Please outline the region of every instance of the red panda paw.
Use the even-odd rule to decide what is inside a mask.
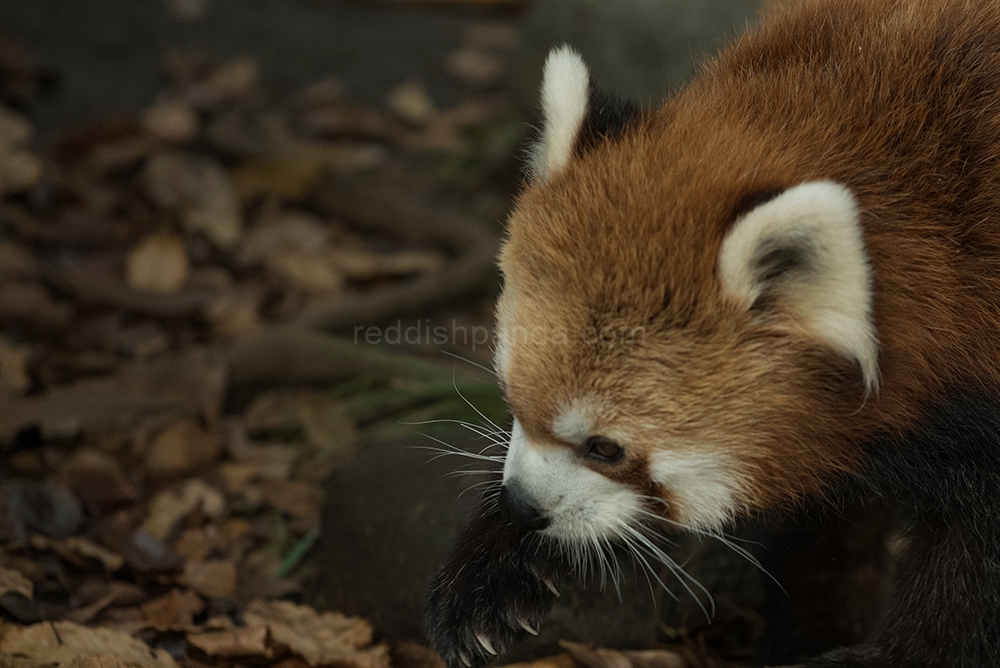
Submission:
[[[528,634],[535,634],[550,610],[557,592],[555,583],[565,568],[558,556],[558,550],[548,544],[536,533],[517,529],[501,517],[493,503],[489,508],[481,509],[461,534],[454,549],[432,581],[424,605],[425,628],[430,642],[450,668],[479,668],[510,649],[516,640]]]

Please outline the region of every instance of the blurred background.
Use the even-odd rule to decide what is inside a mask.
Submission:
[[[0,1],[0,656],[17,654],[22,666],[112,659],[152,666],[439,666],[437,655],[423,646],[419,607],[424,587],[472,506],[482,475],[449,475],[468,461],[444,453],[487,449],[510,419],[491,375],[492,307],[500,282],[493,262],[506,213],[523,183],[523,156],[537,118],[536,95],[543,58],[552,46],[568,42],[583,53],[598,84],[652,106],[689,78],[697,61],[758,20],[761,0],[97,0]],[[733,550],[689,537],[677,537],[671,552],[715,598],[714,624],[703,612],[714,604],[698,587],[664,577],[669,592],[634,574],[621,588],[570,587],[541,633],[506,660],[558,655],[560,639],[619,649],[661,649],[643,659],[665,666],[741,666],[795,654],[788,636],[772,651],[766,640],[782,631],[760,615],[773,583]],[[568,645],[586,665],[641,665],[635,655],[603,654]],[[573,660],[563,654],[544,665],[568,668]]]

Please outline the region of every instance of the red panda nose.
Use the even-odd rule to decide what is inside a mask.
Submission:
[[[520,487],[510,484],[506,484],[501,487],[499,498],[499,509],[504,518],[519,528],[528,531],[535,531],[545,529],[550,523],[550,519],[544,515],[534,502]]]

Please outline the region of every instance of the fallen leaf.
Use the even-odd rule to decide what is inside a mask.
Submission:
[[[142,126],[152,135],[158,139],[179,144],[190,141],[196,137],[201,126],[198,115],[190,105],[181,100],[165,99],[158,102],[145,111],[142,117]]]
[[[300,200],[311,192],[324,174],[331,169],[350,171],[375,167],[385,161],[387,154],[382,146],[364,144],[354,145],[339,143],[332,145],[297,145],[285,151],[286,155],[250,161],[234,170],[232,177],[234,188],[242,201],[266,194],[272,194],[286,200]]]
[[[300,408],[302,401],[303,394],[300,390],[278,389],[264,392],[255,397],[243,414],[243,421],[247,434],[257,436],[264,434],[297,430],[301,427]]]
[[[28,368],[33,356],[32,347],[12,344],[0,337],[0,393],[23,395],[31,388],[31,379]]]
[[[36,278],[38,271],[38,264],[34,255],[25,246],[3,239],[0,243],[0,277],[8,279]]]
[[[89,628],[67,621],[41,622],[24,628],[0,621],[0,655],[16,655],[60,666],[66,666],[83,659],[111,655],[123,660],[131,668],[137,665],[143,668],[177,668],[177,664],[165,650],[151,648],[141,641],[123,633],[105,628]]]
[[[92,448],[80,448],[60,467],[59,476],[77,496],[85,506],[104,509],[127,503],[136,501],[139,495],[137,489],[125,479],[116,460],[105,453]]]
[[[156,494],[150,501],[147,518],[141,527],[152,536],[161,540],[168,536],[182,519],[199,510],[207,517],[219,517],[225,510],[225,500],[221,492],[199,479],[190,479],[180,486],[166,489]]]
[[[530,661],[505,664],[498,668],[577,668],[578,665],[570,655],[566,654],[559,654]],[[400,666],[397,668],[408,668],[405,666]]]
[[[29,599],[33,598],[33,582],[19,571],[11,568],[0,566],[0,596],[10,593],[17,593]]]
[[[415,126],[424,126],[430,121],[436,111],[434,104],[426,88],[420,81],[411,79],[391,88],[386,97],[386,106],[398,119]]]
[[[171,15],[176,18],[183,21],[196,21],[204,17],[208,9],[208,0],[168,0],[167,7]]]
[[[144,172],[144,179],[148,195],[163,208],[179,211],[185,231],[204,233],[208,239],[221,248],[231,248],[237,241],[242,231],[242,218],[234,191],[224,168],[215,160],[205,155],[175,151],[165,151],[155,155],[147,162]]]
[[[446,665],[437,652],[432,648],[410,641],[398,641],[391,644],[391,659],[393,668],[446,668]]]
[[[580,664],[588,668],[691,668],[690,664],[678,653],[668,650],[623,651],[607,649],[596,649],[583,644],[562,640],[558,643]]]
[[[505,73],[505,66],[503,57],[497,54],[470,48],[464,48],[452,52],[445,58],[445,71],[456,80],[471,87],[480,88],[492,88],[502,83]]]
[[[273,652],[267,643],[268,630],[266,626],[251,628],[243,628],[226,631],[221,631],[202,633],[189,633],[186,637],[189,643],[211,656],[224,657],[251,656],[271,658]]]
[[[187,254],[182,239],[175,234],[167,233],[158,233],[146,238],[129,252],[126,263],[126,282],[131,289],[167,294],[179,292],[189,277],[190,269]]]
[[[201,562],[186,562],[182,576],[181,582],[203,595],[210,598],[227,597],[232,595],[235,591],[237,578],[235,565],[231,562],[220,560],[208,560]]]
[[[191,591],[181,591],[175,588],[165,595],[144,604],[140,608],[144,620],[147,626],[158,631],[184,631],[190,629],[193,624],[193,616],[204,611],[205,605],[199,596]]]
[[[68,562],[80,564],[82,559],[93,559],[101,563],[106,571],[113,572],[121,569],[125,564],[125,558],[120,554],[101,546],[82,536],[73,536],[60,540],[54,540],[41,536],[36,535],[31,537],[31,544],[34,549],[41,550],[51,550]]]
[[[30,121],[27,117],[4,106],[0,105],[0,148],[5,150],[14,147],[25,147],[30,143],[33,133],[33,129]]]
[[[335,228],[314,215],[300,211],[290,210],[270,213],[262,216],[260,221],[242,239],[237,252],[237,259],[243,265],[248,267],[264,265],[275,252],[292,249],[301,252],[316,251],[329,245]]]
[[[272,274],[286,282],[292,287],[310,294],[324,295],[341,291],[344,286],[344,277],[329,260],[312,252],[303,252],[292,249],[282,249],[272,254],[267,261],[267,267]]]
[[[193,421],[185,420],[177,423],[157,436],[148,447],[144,457],[144,470],[151,475],[158,476],[173,475],[190,472],[213,462],[219,456],[221,448],[217,435],[206,431]]]
[[[225,63],[215,68],[202,80],[190,86],[185,93],[185,97],[194,105],[201,108],[214,108],[225,102],[246,96],[252,91],[257,82],[258,70],[256,62],[252,57],[244,56]]]
[[[203,313],[206,320],[211,324],[213,333],[216,337],[227,340],[251,334],[259,330],[261,326],[261,321],[259,315],[260,299],[256,295],[236,290],[221,295],[210,302],[206,307]]]
[[[265,501],[282,511],[294,516],[312,520],[318,520],[323,495],[321,486],[314,482],[299,480],[265,479],[258,483]]]
[[[290,651],[302,657],[312,666],[331,664],[352,668],[389,668],[389,649],[385,644],[372,645],[372,627],[365,619],[351,618],[336,612],[319,613],[308,606],[297,605],[288,601],[270,601],[254,600],[247,606],[243,618],[248,627],[265,627],[269,630],[272,641],[288,647]]]
[[[34,329],[47,330],[59,330],[65,328],[73,314],[73,307],[66,302],[54,299],[48,289],[34,282],[10,282],[0,284],[0,322],[25,324]]]
[[[101,596],[87,605],[70,611],[64,616],[65,620],[81,624],[86,624],[109,607],[117,605],[133,605],[146,599],[146,595],[143,589],[133,584],[119,581],[112,581],[106,584],[106,592]]]

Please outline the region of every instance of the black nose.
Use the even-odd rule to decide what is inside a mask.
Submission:
[[[501,488],[499,499],[499,508],[504,518],[523,530],[532,531],[542,530],[549,525],[550,521],[534,503],[532,499],[521,491],[519,487],[504,484]]]

